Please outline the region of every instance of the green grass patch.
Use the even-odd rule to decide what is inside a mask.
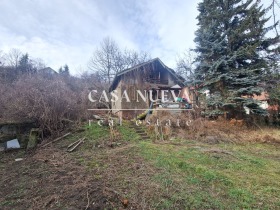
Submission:
[[[137,141],[141,139],[139,135],[138,135],[134,129],[129,127],[129,122],[123,121],[122,125],[118,125],[116,128],[121,135],[122,140],[129,142],[133,142]]]
[[[69,141],[73,141],[80,137],[87,137],[85,144],[75,154],[79,162],[84,165],[90,170],[96,170],[100,172],[93,174],[98,179],[104,179],[107,169],[109,172],[113,168],[116,173],[116,177],[110,177],[110,183],[118,192],[124,189],[128,196],[134,197],[139,194],[138,186],[145,185],[158,186],[162,189],[150,198],[146,196],[144,200],[148,202],[148,207],[152,209],[280,209],[280,167],[279,160],[280,154],[279,147],[267,144],[261,144],[253,143],[240,145],[236,144],[220,144],[212,145],[191,141],[176,139],[171,142],[162,144],[155,144],[151,142],[143,141],[133,128],[130,128],[128,122],[124,122],[123,126],[115,126],[119,136],[118,142],[122,143],[116,148],[111,148],[105,147],[101,149],[94,147],[102,142],[110,140],[110,128],[94,125],[87,127],[85,132],[69,138]],[[152,168],[152,172],[150,177],[145,176],[143,163],[139,165],[140,170],[139,178],[135,178],[139,157],[145,160],[145,164]],[[215,151],[225,151],[220,153]],[[137,180],[134,182],[129,180]]]
[[[153,163],[156,168],[164,169],[164,175],[155,175],[158,182],[160,182],[163,188],[168,186],[177,192],[175,198],[170,197],[165,201],[161,201],[162,208],[169,208],[170,199],[173,204],[178,199],[190,208],[244,209],[267,208],[265,209],[279,208],[280,182],[280,166],[279,161],[266,157],[258,156],[254,153],[248,151],[251,149],[246,146],[234,145],[229,146],[221,145],[221,149],[227,148],[232,155],[223,154],[218,156],[209,152],[189,146],[181,146],[154,144],[147,142],[140,142],[140,147],[141,155],[148,161]],[[261,145],[257,145],[259,150],[263,147]],[[202,145],[205,147],[210,147],[210,145]],[[265,145],[264,150],[268,149]]]
[[[110,135],[110,131],[109,127],[105,126],[99,126],[99,125],[94,123],[94,124],[90,125],[92,126],[87,126],[86,129],[86,134],[85,132],[86,136],[84,136],[88,139],[93,141],[101,139],[108,139],[109,135]]]

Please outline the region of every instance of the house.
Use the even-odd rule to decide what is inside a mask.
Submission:
[[[263,109],[268,110],[270,112],[277,112],[279,110],[279,106],[277,105],[270,105],[269,102],[270,102],[269,95],[267,92],[263,92],[259,95],[255,95],[255,93],[252,98],[252,99],[260,101],[259,102],[259,106]],[[250,114],[250,109],[246,107],[244,107],[246,114]]]
[[[175,71],[165,65],[158,57],[149,61],[135,66],[125,70],[117,73],[110,87],[109,91],[115,93],[118,97],[119,100],[112,102],[112,112],[120,117],[128,119],[134,118],[138,115],[142,113],[152,107],[155,108],[152,105],[157,101],[161,101],[176,102],[174,97],[179,97],[180,92],[184,84],[184,79],[180,76],[175,73]],[[128,97],[129,101],[125,99]]]
[[[49,67],[45,67],[47,68],[40,69],[39,72],[46,75],[57,75],[58,73],[56,71]]]

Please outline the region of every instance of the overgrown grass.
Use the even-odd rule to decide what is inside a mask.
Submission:
[[[103,137],[101,138],[105,137],[105,138],[109,136],[109,132],[108,134],[109,128],[106,126],[101,126],[96,123],[94,123],[90,126],[86,126],[86,133],[87,137],[92,138],[93,138],[97,139]]]
[[[65,149],[70,144],[80,139],[85,137],[86,139],[82,145],[72,153],[79,162],[84,165],[89,169],[106,168],[107,164],[102,161],[104,156],[106,159],[107,152],[111,149],[110,144],[113,142],[117,142],[116,147],[120,147],[125,144],[130,143],[136,142],[140,140],[140,136],[136,132],[136,131],[128,126],[128,122],[124,122],[123,126],[117,125],[119,126],[114,127],[115,131],[119,134],[115,139],[110,139],[110,127],[106,126],[101,126],[96,123],[92,123],[92,125],[83,127],[86,131],[72,135],[60,143],[60,147]]]
[[[172,208],[172,205],[180,199],[183,205],[190,208],[197,208],[204,209],[208,208],[221,209],[275,209],[280,208],[280,166],[279,161],[269,157],[256,156],[248,151],[253,146],[220,145],[221,149],[226,146],[230,153],[226,154],[213,154],[210,152],[205,152],[210,145],[204,145],[204,149],[193,147],[166,145],[157,145],[145,142],[140,142],[141,153],[146,160],[152,162],[154,166],[163,169],[166,173],[155,175],[156,180],[166,187],[170,187],[172,192],[171,196],[163,200],[159,207],[164,208]],[[262,150],[270,149],[275,153],[277,149],[272,146],[259,144],[255,146]]]
[[[134,129],[130,128],[129,127],[127,122],[123,122],[123,125],[117,126],[117,129],[121,135],[121,136],[124,141],[131,142],[139,141],[141,139],[139,135],[138,135]]]
[[[107,147],[101,148],[95,147],[103,142],[109,141],[110,131],[108,127],[94,125],[87,127],[86,131],[70,138],[68,143],[84,135],[87,139],[84,145],[73,153],[78,160],[90,170],[95,170],[94,177],[105,182],[114,190],[127,196],[129,200],[139,202],[147,201],[146,206],[152,209],[280,209],[280,168],[279,159],[280,155],[279,146],[268,144],[253,143],[243,144],[228,144],[224,143],[212,145],[188,140],[176,139],[171,142],[157,143],[142,141],[139,136],[128,124],[115,127],[120,135],[121,145],[114,148]],[[152,190],[150,186],[156,187],[158,193],[146,192],[140,190]],[[134,168],[140,168],[140,173]]]

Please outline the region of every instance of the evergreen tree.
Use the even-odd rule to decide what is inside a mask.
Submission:
[[[69,76],[70,75],[69,68],[67,64],[64,64],[66,65],[62,68],[61,66],[59,69],[59,74],[66,76]]]
[[[63,73],[63,68],[61,66],[58,71],[60,75],[61,74]]]
[[[69,72],[69,68],[67,64],[65,64],[64,69],[64,73],[65,75],[69,75],[70,73]]]
[[[26,73],[35,73],[36,71],[37,70],[33,67],[32,62],[29,58],[29,56],[26,52],[26,54],[22,55],[19,61],[19,64],[18,69],[21,73],[25,74]]]
[[[243,112],[243,106],[247,106],[254,113],[262,114],[265,112],[258,106],[258,102],[252,99],[253,94],[259,95],[264,90],[260,85],[269,66],[268,58],[271,53],[270,47],[274,45],[279,41],[279,37],[271,38],[266,38],[267,32],[273,29],[274,26],[268,27],[264,27],[269,18],[264,17],[270,8],[264,9],[259,0],[248,0],[244,1],[240,0],[204,0],[198,5],[199,15],[197,18],[199,22],[195,40],[196,44],[197,59],[198,65],[195,72],[196,83],[204,85],[199,86],[210,91],[209,106],[216,114],[219,109],[222,114],[222,110]]]

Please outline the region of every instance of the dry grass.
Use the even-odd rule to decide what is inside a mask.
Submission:
[[[187,209],[276,209],[280,207],[279,189],[279,144],[267,142],[279,138],[280,132],[274,129],[250,130],[243,128],[224,126],[219,132],[228,133],[235,129],[242,138],[233,144],[228,141],[204,143],[203,138],[188,140],[185,134],[191,130],[178,129],[182,134],[182,138],[173,138],[169,140],[153,142],[141,141],[129,127],[125,125],[122,129],[118,128],[120,139],[115,139],[120,144],[114,147],[109,146],[110,139],[109,128],[96,126],[88,127],[84,131],[57,142],[48,148],[40,149],[31,154],[15,153],[9,153],[1,156],[0,163],[2,179],[0,185],[2,192],[0,200],[1,209],[29,209],[125,209]],[[203,132],[207,134],[222,122],[210,122],[198,121],[193,132]],[[82,137],[86,137],[86,141],[72,153],[66,153],[67,145]],[[20,163],[13,160],[19,157],[25,157]]]
[[[151,124],[147,125],[147,129],[150,134],[157,136],[163,135],[163,140],[178,139],[189,139],[212,144],[223,143],[244,143],[249,142],[272,143],[280,143],[280,132],[276,129],[266,127],[262,128],[257,126],[253,127],[247,127],[244,122],[245,121],[239,120],[231,121],[220,119],[213,121],[202,118],[194,119],[192,113],[187,113],[180,115],[175,115],[167,111],[163,111],[160,115],[152,115],[149,120],[150,120]],[[160,122],[161,126],[157,126],[156,123],[157,119]],[[169,127],[169,120],[172,123]],[[178,121],[180,122],[178,127]]]
[[[92,176],[93,170],[90,174],[84,166],[80,164],[68,154],[59,149],[52,147],[38,150],[35,154],[26,154],[12,153],[1,155],[1,179],[0,183],[1,189],[0,203],[1,209],[85,209],[90,201],[90,208],[99,209],[112,208],[112,205],[107,198],[107,194],[104,192],[104,188],[101,182]],[[16,163],[13,159],[18,156],[24,158],[24,160]],[[115,197],[110,197],[111,200],[118,199]]]

